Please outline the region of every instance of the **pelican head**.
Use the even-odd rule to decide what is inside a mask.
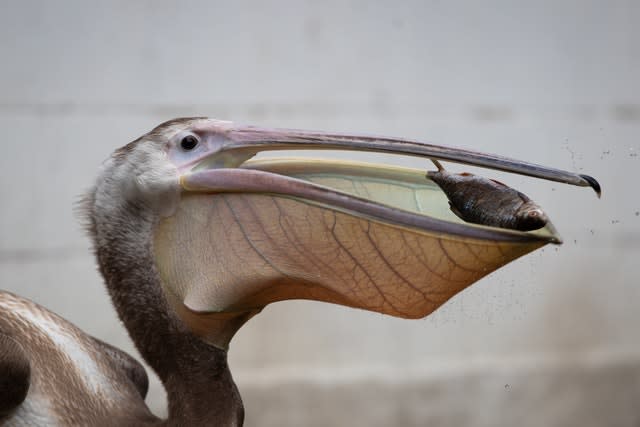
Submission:
[[[543,245],[562,241],[549,220],[544,228],[533,231],[520,231],[468,223],[449,212],[444,192],[422,171],[375,164],[320,160],[253,160],[254,155],[265,150],[329,149],[373,151],[451,161],[527,175],[601,190],[594,178],[498,156],[401,139],[251,127],[207,118],[185,118],[165,122],[140,138],[116,151],[104,165],[91,199],[92,227],[97,249],[119,247],[129,263],[147,262],[162,293],[159,298],[190,332],[219,348],[226,348],[232,336],[243,323],[271,302],[296,298],[325,301],[407,318],[425,317],[462,289],[499,267]]]

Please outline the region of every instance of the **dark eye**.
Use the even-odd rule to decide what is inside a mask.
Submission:
[[[195,136],[191,135],[187,135],[181,140],[180,144],[181,148],[187,151],[194,149],[197,145],[198,144],[198,140]]]

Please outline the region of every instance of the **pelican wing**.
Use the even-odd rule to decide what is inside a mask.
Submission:
[[[31,366],[27,355],[21,345],[15,340],[8,335],[0,332],[0,420],[11,412],[16,408],[25,400],[30,386],[31,378]]]

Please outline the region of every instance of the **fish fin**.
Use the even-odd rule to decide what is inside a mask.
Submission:
[[[8,335],[0,333],[0,420],[14,410],[25,400],[30,386],[31,370],[31,365],[28,357],[24,349],[20,343]]]
[[[517,191],[517,193],[521,200],[525,203],[530,202],[531,200],[528,196],[523,193],[519,191]]]
[[[449,201],[449,206],[451,211],[462,220],[466,221],[466,220],[463,215],[458,209],[458,208],[453,205],[451,201]]]
[[[494,179],[491,179],[489,180],[499,185],[505,187],[510,188],[512,187],[509,187],[505,184],[499,181]]]

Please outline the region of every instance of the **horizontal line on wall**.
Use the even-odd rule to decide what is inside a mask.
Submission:
[[[280,367],[249,369],[236,368],[233,375],[241,386],[270,387],[280,384],[294,384],[299,383],[332,386],[343,384],[372,383],[407,385],[439,380],[445,380],[454,377],[469,377],[483,375],[494,377],[533,374],[544,372],[565,372],[569,370],[584,372],[623,366],[631,367],[636,370],[640,369],[640,353],[611,350],[603,351],[594,350],[576,353],[538,354],[523,356],[480,358],[469,358],[445,361],[443,357],[420,366],[411,365],[367,364],[350,365],[339,367],[316,367],[305,365],[291,365]]]
[[[634,123],[640,122],[640,104],[621,103],[608,105],[549,105],[515,106],[495,104],[459,105],[401,104],[380,102],[360,103],[279,103],[229,104],[191,104],[171,103],[161,104],[103,103],[85,103],[61,102],[59,103],[0,103],[0,114],[11,115],[50,116],[66,116],[127,115],[161,117],[189,116],[206,114],[212,116],[225,117],[242,116],[254,119],[287,116],[312,116],[329,118],[343,116],[375,116],[386,117],[419,116],[426,119],[461,119],[482,122],[507,122],[521,120],[561,120],[590,121],[601,120]]]
[[[0,250],[0,263],[29,263],[42,261],[59,260],[89,256],[93,257],[91,250],[87,248],[77,247],[59,247],[57,248],[39,248],[11,249]]]

